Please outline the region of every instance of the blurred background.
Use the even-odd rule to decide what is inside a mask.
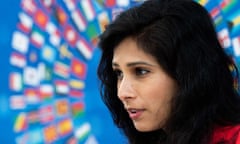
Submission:
[[[104,31],[105,26],[110,22],[122,11],[136,5],[140,4],[143,0],[9,0],[7,1],[2,1],[0,5],[0,72],[0,143],[3,144],[70,144],[123,144],[127,142],[121,133],[114,125],[107,109],[102,102],[99,93],[99,83],[97,79],[96,71],[101,52],[97,46],[99,34]],[[240,0],[195,0],[208,10],[213,20],[220,41],[225,51],[236,63],[240,69]]]

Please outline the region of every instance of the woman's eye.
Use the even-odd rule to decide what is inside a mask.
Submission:
[[[114,72],[117,77],[117,79],[122,79],[123,77],[123,73],[119,70],[114,70]]]
[[[136,67],[135,72],[137,76],[141,76],[147,74],[149,71],[145,69],[141,68],[137,68]]]

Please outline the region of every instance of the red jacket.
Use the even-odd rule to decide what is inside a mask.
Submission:
[[[240,125],[236,125],[236,126],[217,127],[214,131],[212,136],[212,140],[211,140],[210,144],[240,144]]]

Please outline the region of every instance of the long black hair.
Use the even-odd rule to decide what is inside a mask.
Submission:
[[[236,73],[238,72],[236,67],[233,62],[226,54],[218,41],[214,26],[208,13],[202,6],[193,1],[187,0],[147,0],[142,5],[131,8],[117,16],[117,18],[109,25],[101,36],[99,46],[102,50],[102,55],[98,69],[98,75],[101,82],[101,91],[102,99],[109,109],[115,123],[127,137],[130,143],[156,143],[179,144],[205,144],[209,142],[213,128],[217,125],[233,125],[240,122],[240,98],[237,92],[234,88],[234,82],[232,74],[229,67],[232,67]],[[135,129],[133,124],[117,95],[117,79],[113,72],[112,65],[112,61],[114,49],[121,41],[128,37],[133,37],[136,41],[140,49],[154,57],[165,71],[176,81],[179,87],[179,93],[173,98],[171,112],[164,130],[159,130],[151,132],[140,132]]]

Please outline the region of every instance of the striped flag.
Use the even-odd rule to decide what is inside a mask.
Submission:
[[[13,52],[12,52],[10,57],[10,61],[11,65],[16,66],[21,68],[25,67],[27,62],[26,61],[26,60],[25,56],[19,53]]]
[[[32,15],[36,12],[37,8],[36,4],[35,4],[34,0],[22,0],[21,5],[21,6],[25,11],[31,15]]]
[[[80,1],[81,5],[82,10],[83,8],[84,15],[85,15],[87,20],[90,21],[92,21],[94,18],[96,14],[95,10],[94,9],[93,4],[91,0],[82,0]]]
[[[22,113],[19,113],[15,120],[14,125],[14,132],[21,132],[27,129],[28,127],[26,115],[24,112],[20,112]]]
[[[9,82],[10,86],[9,86],[11,90],[16,91],[21,91],[23,89],[23,85],[22,78],[21,74],[17,72],[11,72],[9,78]]]
[[[54,84],[55,82],[55,89],[57,94],[63,95],[67,95],[69,93],[70,89],[67,81],[61,80],[55,80]]]
[[[43,35],[40,31],[41,30],[33,29],[32,33],[31,34],[31,40],[32,44],[39,48],[41,48],[45,41],[45,39]]]
[[[227,28],[225,28],[221,30],[218,32],[218,38],[223,48],[227,48],[231,46],[231,41],[229,36],[229,32]]]
[[[76,45],[77,50],[87,59],[88,59],[88,60],[92,58],[92,51],[91,47],[87,42],[87,41],[82,38],[80,39],[79,40]]]
[[[41,85],[39,89],[39,93],[41,98],[41,100],[49,100],[53,97],[54,91],[54,89],[52,85],[48,84],[45,84]]]
[[[81,116],[83,114],[84,110],[84,103],[82,102],[75,102],[71,105],[72,111],[72,113],[75,118]]]
[[[20,12],[18,16],[20,21],[17,25],[20,30],[26,33],[30,33],[30,32],[32,28],[33,22],[32,18],[23,12]]]
[[[56,63],[55,61],[54,68],[54,73],[61,77],[66,78],[70,77],[69,76],[69,66],[67,64],[57,61]]]
[[[220,2],[220,6],[222,10],[222,11],[226,13],[230,10],[236,5],[237,1],[238,0],[223,0]]]
[[[72,18],[75,25],[77,26],[78,30],[82,32],[83,31],[85,31],[87,24],[86,20],[84,18],[81,13],[77,10],[74,10],[71,14],[71,18]]]
[[[66,6],[71,13],[73,10],[75,10],[75,6],[76,4],[75,0],[63,0]]]
[[[233,41],[233,48],[235,56],[240,56],[240,37],[237,37],[233,38],[232,43]]]
[[[23,95],[14,95],[10,96],[10,108],[15,110],[19,109],[17,110],[24,109],[26,108],[26,105],[25,100]]]

